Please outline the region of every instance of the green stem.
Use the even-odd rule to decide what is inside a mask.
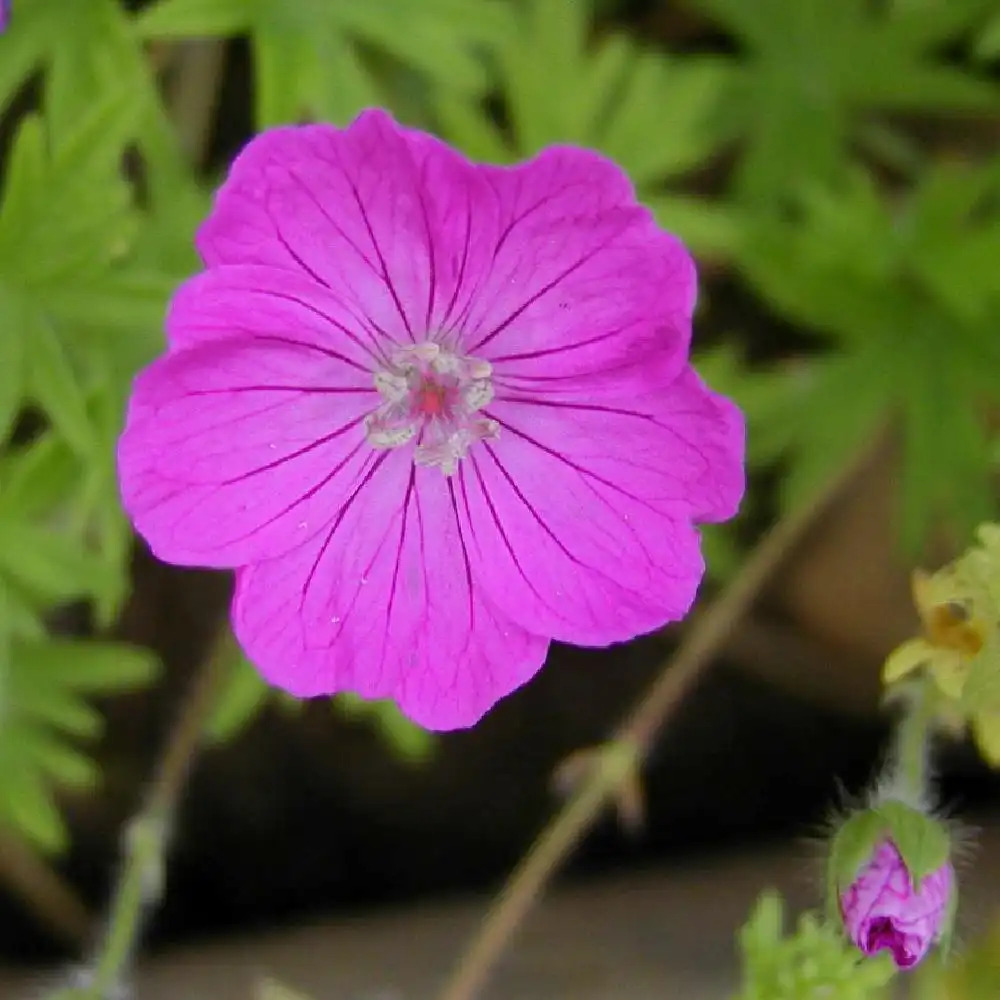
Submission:
[[[94,1000],[101,1000],[112,995],[129,963],[139,938],[144,916],[160,898],[166,842],[166,826],[156,816],[141,814],[133,822],[127,832],[128,847],[125,862],[112,905],[107,931],[88,989]]]
[[[105,933],[97,948],[85,986],[61,991],[49,996],[47,1000],[111,1000],[122,983],[140,939],[144,918],[160,900],[170,827],[190,768],[202,743],[207,722],[214,706],[220,681],[232,657],[235,640],[226,624],[200,672],[165,748],[151,792],[144,807],[129,825],[125,842],[125,857],[111,906]]]
[[[897,751],[897,770],[902,792],[918,801],[924,797],[927,785],[927,765],[929,754],[929,741],[935,709],[932,682],[929,678],[923,678],[912,685],[906,696],[906,708],[898,725],[896,737]]]

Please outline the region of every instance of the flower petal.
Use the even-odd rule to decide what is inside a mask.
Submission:
[[[488,279],[461,315],[466,353],[484,357],[509,376],[525,377],[574,375],[633,362],[652,345],[669,358],[675,375],[686,361],[696,286],[694,264],[680,241],[659,229],[648,212],[636,204],[631,184],[620,168],[594,152],[568,147],[555,147],[522,165],[510,168],[484,168],[499,198],[502,226]]]
[[[300,697],[351,690],[367,698],[393,698],[408,717],[429,728],[443,730],[471,726],[497,701],[533,676],[544,660],[548,641],[507,620],[474,585],[468,562],[467,543],[456,516],[451,483],[434,470],[416,468],[405,455],[389,451],[378,456],[327,530],[294,552],[239,570],[233,614],[236,633],[248,655],[270,682]]]
[[[495,401],[488,413],[500,423],[500,438],[477,446],[459,469],[461,512],[477,576],[497,607],[530,631],[581,644],[601,645],[630,638],[682,617],[693,600],[704,569],[693,520],[717,520],[733,515],[743,491],[741,416],[731,404],[707,392],[690,369],[672,385],[612,405],[560,399],[520,400],[510,396]]]
[[[918,890],[914,888],[903,858],[892,840],[884,840],[848,888],[841,894],[840,907],[848,934],[857,946],[868,955],[884,948],[890,948],[899,967],[909,967],[920,961],[940,935],[953,885],[953,870],[950,862],[925,875]]]
[[[343,130],[323,125],[276,129],[255,138],[236,160],[198,237],[199,247],[208,265],[259,263],[292,271],[321,284],[370,331],[395,342],[420,341],[429,336],[450,338],[465,351],[505,365],[510,376],[554,378],[636,363],[652,344],[677,373],[686,357],[695,291],[694,264],[678,240],[658,229],[647,211],[638,207],[628,177],[613,163],[590,151],[560,146],[516,167],[476,167],[428,134],[401,128],[382,111],[369,111]]]
[[[119,476],[124,504],[136,526],[158,556],[175,563],[227,567],[273,556],[295,547],[324,524],[349,491],[371,453],[365,441],[363,419],[378,403],[369,374],[345,362],[341,357],[312,344],[259,337],[254,340],[216,341],[170,354],[154,363],[136,379],[126,428],[118,447]]]
[[[334,297],[330,291],[307,275],[259,265],[235,265],[211,269],[190,279],[179,288],[171,302],[166,321],[168,339],[172,349],[184,348],[222,339],[263,338],[273,342],[287,341],[316,348],[371,377],[371,373],[382,363],[391,344],[374,331],[363,314]]]
[[[893,651],[885,661],[882,672],[883,683],[891,684],[920,668],[933,662],[941,653],[923,638],[914,638],[905,641]]]
[[[255,138],[237,158],[198,237],[199,249],[208,265],[262,263],[301,273],[326,286],[338,299],[363,313],[371,326],[397,342],[420,341],[445,326],[464,289],[477,288],[490,265],[499,225],[496,195],[480,170],[430,135],[401,128],[385,112],[365,111],[346,130],[320,125],[274,129]]]

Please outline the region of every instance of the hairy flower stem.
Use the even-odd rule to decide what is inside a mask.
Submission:
[[[934,715],[934,700],[931,682],[928,678],[922,678],[909,687],[906,693],[905,709],[896,730],[896,779],[899,791],[907,801],[921,802],[926,796],[929,743]]]
[[[659,732],[712,661],[726,639],[752,605],[758,593],[796,544],[872,460],[885,442],[881,435],[842,468],[824,489],[809,502],[782,520],[760,541],[732,582],[694,621],[676,652],[616,731],[614,739],[598,753],[582,781],[550,824],[546,827],[508,879],[440,994],[440,1000],[471,1000],[479,992],[513,934],[551,878],[626,781],[632,780]]]

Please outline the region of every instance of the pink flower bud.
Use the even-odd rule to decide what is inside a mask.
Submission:
[[[898,968],[909,968],[919,963],[946,927],[955,874],[950,863],[946,863],[926,875],[915,890],[908,868],[894,842],[886,838],[878,847],[850,884],[840,895],[840,911],[848,934],[857,947],[868,956],[889,948]]]

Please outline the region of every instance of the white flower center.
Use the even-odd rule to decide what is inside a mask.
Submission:
[[[376,449],[397,448],[416,438],[414,461],[419,465],[438,467],[446,477],[454,474],[460,461],[476,441],[499,436],[499,427],[496,421],[478,414],[493,399],[492,368],[488,362],[456,354],[431,341],[398,349],[391,355],[388,365],[375,373],[374,384],[384,402],[366,418],[367,441]]]

